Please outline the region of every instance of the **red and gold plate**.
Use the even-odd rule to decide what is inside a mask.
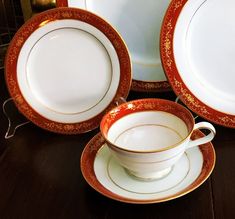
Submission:
[[[222,2],[218,0],[213,1],[199,0],[173,0],[169,6],[164,18],[161,31],[160,44],[161,56],[164,70],[174,91],[189,108],[197,114],[214,123],[231,128],[235,128],[235,88],[234,84],[235,78],[235,64],[234,60],[235,54],[235,46],[234,41],[235,29],[234,21],[235,15],[232,9],[235,7],[235,2],[232,0],[227,0]]]
[[[130,90],[132,76],[131,63],[127,47],[121,37],[112,26],[98,16],[90,12],[84,10],[72,8],[57,8],[39,14],[33,17],[21,27],[14,37],[10,45],[6,56],[5,67],[5,78],[10,94],[19,110],[24,115],[31,121],[42,128],[54,132],[66,134],[73,134],[86,132],[99,126],[99,123],[104,113],[114,107],[117,100],[121,97],[126,98]]]

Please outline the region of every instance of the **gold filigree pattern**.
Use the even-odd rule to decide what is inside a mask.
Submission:
[[[191,114],[182,106],[181,105],[171,101],[160,99],[156,99],[150,98],[148,99],[142,99],[131,101],[121,105],[114,109],[104,116],[101,122],[101,127],[102,133],[107,133],[109,129],[115,122],[123,117],[131,114],[132,113],[144,112],[149,111],[161,111],[165,112],[170,113],[182,119],[187,125],[190,131],[192,129],[193,125],[193,120],[194,120]]]
[[[166,57],[166,64],[169,69],[172,69],[172,62],[173,64],[172,55],[172,46],[171,41],[172,43],[172,37],[173,37],[171,33],[172,29],[173,29],[172,24],[172,19],[170,19],[167,24],[166,27],[166,32],[163,44],[164,46],[165,53],[164,53]]]
[[[16,46],[20,47],[23,43],[24,42],[23,37],[20,37],[16,42]]]
[[[131,89],[134,91],[147,92],[145,91],[152,92],[160,92],[167,91],[171,90],[171,86],[170,86],[169,82],[165,81],[153,82],[148,82],[133,80],[132,82]]]
[[[163,67],[170,83],[173,89],[177,95],[182,97],[182,101],[193,111],[199,115],[209,120],[218,124],[223,125],[227,127],[235,128],[235,116],[226,114],[222,112],[218,111],[207,105],[203,103],[195,96],[193,94],[187,87],[184,83],[181,77],[180,73],[177,68],[174,57],[173,44],[173,37],[175,29],[176,24],[179,16],[184,7],[188,0],[173,0],[170,5],[165,15],[165,18],[162,24],[161,37],[161,55],[162,59]]]
[[[97,147],[98,148],[104,144],[105,143],[105,139],[103,138],[101,133],[99,133],[93,137],[91,141],[87,144],[89,148],[89,151],[92,152],[97,151]]]
[[[113,45],[119,59],[120,69],[120,82],[114,98],[115,100],[118,96],[126,98],[129,92],[131,84],[131,63],[129,54],[127,48],[119,34],[103,19],[89,12],[78,9],[70,8],[61,8],[57,9],[54,9],[43,12],[35,16],[29,21],[23,25],[15,35],[8,49],[8,52],[6,56],[6,60],[5,73],[8,89],[18,108],[27,118],[37,125],[47,130],[59,133],[68,134],[84,133],[98,127],[101,119],[104,113],[114,107],[114,103],[109,104],[104,111],[90,119],[79,123],[68,124],[56,122],[45,118],[34,110],[26,101],[23,97],[17,81],[17,60],[22,47],[26,41],[34,31],[50,22],[63,19],[73,19],[85,22],[100,30],[110,41]]]
[[[69,11],[62,13],[62,16],[65,18],[71,18],[73,16],[72,12],[67,12]]]
[[[174,9],[174,13],[178,8],[182,7],[183,3],[185,0],[180,0],[175,2],[174,3],[173,7]]]
[[[187,89],[183,88],[183,84],[180,82],[174,77],[174,84],[176,89],[178,89],[180,95],[184,96],[183,97],[187,102],[188,103],[195,108],[201,109],[200,110],[200,112],[204,114],[208,114],[208,115],[210,114],[208,110],[207,110],[205,106],[198,101],[189,93]]]
[[[207,143],[199,147],[203,158],[203,162],[201,170],[199,176],[189,185],[181,191],[169,196],[159,197],[153,198],[145,200],[141,199],[135,199],[122,196],[111,191],[102,184],[97,179],[94,169],[94,163],[97,155],[104,144],[104,140],[99,132],[97,135],[93,137],[85,147],[82,154],[81,159],[81,170],[84,177],[90,186],[103,195],[112,199],[128,203],[144,204],[151,203],[157,203],[166,201],[174,199],[182,196],[187,194],[191,192],[197,188],[209,177],[213,170],[215,165],[215,152],[212,143]],[[198,139],[196,138],[205,136],[198,130],[196,130],[193,139]]]
[[[17,84],[15,80],[14,80],[12,76],[9,79],[9,83],[12,88],[12,96],[15,102],[20,109],[21,110],[25,111],[30,119],[35,119],[36,117],[33,112],[33,111],[24,100],[22,96],[22,95],[19,94],[17,88]]]
[[[219,117],[219,118],[223,123],[228,124],[226,123],[231,123],[235,124],[235,118],[231,118],[227,116],[222,116],[224,117]]]

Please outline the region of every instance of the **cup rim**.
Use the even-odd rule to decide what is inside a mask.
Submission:
[[[103,117],[100,124],[100,131],[108,146],[110,145],[114,148],[122,151],[134,153],[138,154],[145,153],[151,153],[167,151],[167,150],[172,149],[178,146],[184,142],[192,133],[194,130],[195,120],[191,112],[185,107],[180,104],[170,100],[167,100],[159,98],[146,98],[142,99],[138,99],[129,101],[121,104],[117,106],[111,110],[106,113]],[[158,102],[162,102],[169,103],[175,105],[176,105],[186,112],[189,115],[192,122],[192,126],[191,130],[188,130],[188,134],[183,139],[176,143],[168,146],[161,149],[151,150],[144,150],[138,151],[140,150],[127,149],[119,146],[111,142],[106,136],[107,136],[104,132],[102,127],[103,127],[108,116],[113,112],[118,111],[117,109],[119,109],[124,106],[132,103],[139,102],[139,101],[143,101],[153,102],[151,101]],[[122,116],[121,115],[120,119],[126,116],[126,115]],[[151,110],[152,111],[162,111],[160,110]],[[136,112],[133,111],[133,112],[129,114],[136,113]],[[145,112],[143,111],[137,111],[140,112]],[[171,113],[169,113],[173,115],[175,114]],[[146,110],[146,111],[150,111],[150,110]],[[117,121],[118,121],[117,119],[114,123]],[[183,121],[184,123],[186,122],[184,121]],[[112,126],[111,124],[110,128]]]

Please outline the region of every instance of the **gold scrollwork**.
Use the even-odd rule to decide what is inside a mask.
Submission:
[[[69,18],[73,17],[73,14],[70,12],[67,11],[60,14],[65,18]],[[58,14],[59,14],[59,13],[58,12]]]
[[[235,124],[235,118],[231,118],[227,116],[223,116],[225,117],[219,117],[220,120],[225,123],[231,123]]]
[[[187,89],[184,89],[181,82],[179,82],[174,76],[174,81],[175,87],[179,90],[180,94],[181,95],[182,95],[187,102],[195,108],[200,108],[200,112],[203,114],[208,114],[206,115],[210,114],[206,108],[206,107],[201,104],[200,103],[200,102],[195,99],[190,93],[188,93]]]
[[[16,42],[16,46],[19,47],[23,44],[24,40],[24,38],[23,37],[19,37]]]
[[[171,54],[172,56],[171,47],[172,47],[171,40],[172,36],[171,32],[173,27],[172,26],[172,19],[170,19],[167,24],[167,26],[166,24],[167,30],[164,41],[164,46],[166,58],[166,63],[168,68],[171,69],[172,67],[173,59],[172,61]]]
[[[64,125],[64,130],[66,131],[70,131],[74,130],[74,125],[70,124],[66,124],[68,125]]]
[[[183,1],[185,0],[178,0],[180,1],[176,1],[174,4],[174,12],[180,7],[183,5]]]

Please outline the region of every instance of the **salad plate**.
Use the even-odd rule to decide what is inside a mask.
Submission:
[[[180,96],[181,100],[193,111],[200,116],[205,118],[210,121],[226,127],[235,128],[235,88],[234,84],[235,78],[235,61],[234,63],[235,49],[234,39],[235,33],[235,26],[233,21],[235,17],[233,10],[235,3],[233,0],[226,0],[222,2],[218,0],[173,0],[169,6],[162,25],[160,45],[161,43],[161,56],[164,69],[170,83],[177,96]]]
[[[60,7],[66,6],[71,7],[81,8],[95,13],[102,17],[112,24],[119,32],[126,42],[131,55],[131,59],[133,68],[133,75],[132,90],[139,91],[163,91],[170,90],[170,86],[162,68],[159,49],[159,45],[160,29],[162,20],[167,7],[169,4],[170,0],[159,1],[153,0],[141,1],[143,0],[117,0],[113,1],[105,0],[57,0],[57,6]]]
[[[131,81],[131,64],[129,54],[126,46],[119,34],[114,29],[114,28],[101,18],[90,12],[81,9],[63,8],[57,8],[38,14],[32,18],[19,29],[12,41],[7,52],[5,66],[5,77],[9,91],[19,110],[31,121],[42,128],[58,133],[73,134],[86,132],[98,127],[101,119],[106,110],[114,107],[116,101],[121,97],[126,98],[129,92]]]
[[[209,143],[187,150],[180,160],[176,163],[169,174],[161,179],[150,181],[143,181],[128,174],[120,164],[118,164],[111,154],[101,134],[99,132],[85,147],[81,157],[81,168],[84,178],[91,187],[101,194],[107,197],[121,202],[142,204],[163,202],[177,198],[187,194],[199,187],[210,175],[213,170],[215,163],[215,152],[212,144]],[[200,131],[196,131],[193,137],[195,139],[204,136]]]

